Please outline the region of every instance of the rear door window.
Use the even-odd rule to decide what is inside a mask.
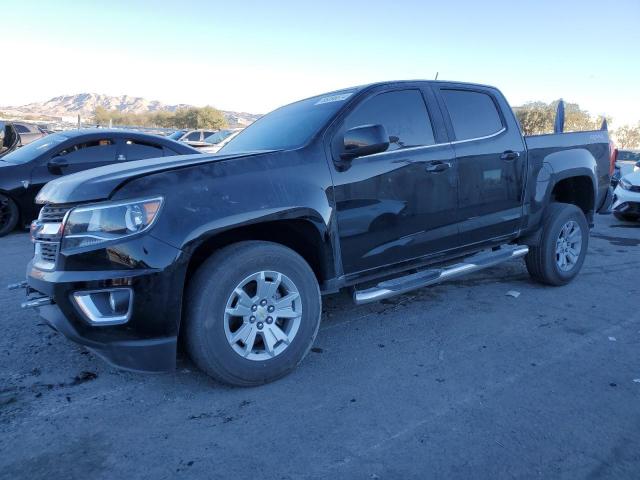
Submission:
[[[477,91],[446,89],[442,89],[441,93],[450,117],[456,138],[456,140],[465,140],[483,137],[496,133],[501,130],[503,126],[501,118],[495,103],[490,95]]]
[[[149,158],[162,157],[163,155],[163,151],[162,146],[152,143],[139,140],[127,139],[124,143],[124,160],[136,160]]]

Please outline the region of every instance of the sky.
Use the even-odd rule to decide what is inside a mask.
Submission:
[[[0,106],[16,106],[61,95],[87,92],[139,96],[171,104],[182,103],[263,114],[285,103],[336,89],[383,80],[435,78],[491,84],[501,89],[513,106],[537,99],[548,102],[558,98],[577,103],[594,115],[613,116],[613,126],[640,122],[640,0],[600,1],[546,0],[528,1],[420,1],[416,0],[368,1],[202,1],[58,1],[0,0],[0,34],[4,52],[0,83]]]

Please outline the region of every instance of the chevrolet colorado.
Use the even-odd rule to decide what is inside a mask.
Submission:
[[[373,84],[324,94],[282,107],[254,122],[216,155],[195,155],[143,160],[72,174],[46,184],[36,199],[43,209],[31,229],[35,252],[22,285],[32,297],[23,306],[36,308],[51,326],[119,367],[145,371],[161,371],[174,368],[179,336],[196,365],[215,378],[230,384],[248,386],[273,381],[290,372],[306,356],[317,334],[321,315],[321,295],[349,288],[356,303],[372,302],[523,256],[533,280],[559,286],[573,280],[583,265],[594,214],[608,209],[610,201],[610,148],[607,130],[523,137],[514,114],[499,89],[483,85],[435,81],[402,81]]]

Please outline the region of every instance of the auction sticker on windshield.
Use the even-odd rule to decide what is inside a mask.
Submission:
[[[352,93],[346,93],[344,94],[340,94],[323,97],[317,101],[314,105],[318,105],[328,103],[340,101],[344,101],[352,95]]]

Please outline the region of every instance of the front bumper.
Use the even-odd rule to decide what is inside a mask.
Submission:
[[[640,214],[640,192],[636,192],[624,189],[617,185],[613,195],[612,210],[616,212]]]
[[[130,370],[150,372],[161,372],[175,368],[178,334],[181,314],[182,294],[186,269],[186,262],[181,251],[149,236],[145,236],[100,250],[82,253],[58,260],[57,265],[74,266],[74,270],[41,270],[30,261],[27,270],[28,291],[51,301],[51,304],[36,307],[40,315],[48,324],[71,340],[85,346],[115,366]],[[93,324],[74,299],[73,294],[77,292],[124,289],[133,291],[130,319],[125,323],[117,325],[99,325]],[[98,266],[100,270],[89,270]]]

